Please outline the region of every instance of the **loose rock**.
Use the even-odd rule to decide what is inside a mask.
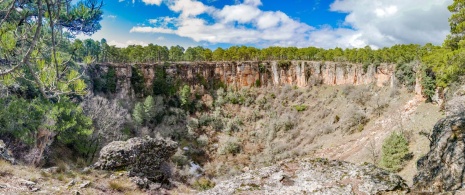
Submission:
[[[129,170],[129,177],[139,177],[143,179],[141,180],[160,183],[167,182],[169,177],[169,171],[165,170],[163,165],[176,151],[177,147],[177,143],[172,141],[161,138],[154,138],[147,137],[143,138],[133,138],[126,141],[118,141],[112,142],[106,146],[101,150],[99,159],[95,166],[97,168],[105,170]],[[140,187],[148,187],[147,182],[136,182],[141,183]]]
[[[427,192],[434,192],[434,193],[457,190],[462,188],[465,177],[465,115],[454,115],[441,120],[435,125],[431,136],[430,151],[425,156],[418,160],[417,165],[418,172],[414,179],[414,189],[418,191]]]
[[[242,194],[329,194],[376,194],[386,192],[405,193],[410,190],[404,180],[399,176],[370,164],[362,165],[358,166],[351,163],[339,161],[331,161],[324,159],[317,159],[315,160],[309,160],[296,163],[287,163],[279,166],[277,165],[247,172],[228,180],[220,182],[212,189],[201,193],[205,195],[234,194],[238,192]]]

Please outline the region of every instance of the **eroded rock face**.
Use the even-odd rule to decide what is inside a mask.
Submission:
[[[129,176],[138,178],[135,180],[142,180],[147,182],[138,182],[137,184],[141,187],[148,187],[149,181],[158,183],[162,183],[166,182],[169,176],[169,170],[166,170],[165,162],[176,152],[177,147],[177,143],[167,139],[146,137],[144,138],[133,138],[126,141],[116,141],[112,142],[103,148],[100,152],[100,156],[97,163],[95,164],[95,168],[106,170],[129,170]]]
[[[462,114],[458,115],[453,115],[439,121],[433,129],[431,137],[430,151],[417,162],[418,173],[414,178],[414,189],[418,191],[431,192],[440,192],[457,190],[463,187],[463,182],[465,178],[465,115]]]
[[[451,116],[465,113],[465,86],[461,86],[461,88],[454,93],[447,101],[445,105],[445,109],[446,113],[447,116]],[[437,101],[441,99],[442,98],[438,97],[433,101]],[[440,93],[435,93],[438,94]]]
[[[15,163],[15,160],[11,152],[12,151],[9,151],[6,145],[3,141],[4,140],[0,140],[0,159],[2,159],[13,164]]]
[[[156,71],[162,70],[170,76],[182,81],[187,84],[193,85],[204,84],[207,82],[211,85],[221,83],[230,88],[238,90],[245,87],[276,86],[291,85],[299,87],[308,87],[310,80],[321,80],[321,83],[328,85],[356,85],[369,84],[373,83],[379,86],[389,85],[392,81],[394,74],[394,64],[382,64],[376,67],[371,65],[367,68],[363,68],[362,64],[356,64],[340,62],[298,61],[290,61],[290,66],[280,67],[277,61],[255,61],[253,62],[184,62],[162,63],[147,64],[135,66],[142,74],[144,78],[146,87],[150,88],[156,76]],[[129,97],[131,90],[132,64],[100,64],[100,67],[106,67],[111,66],[115,68],[118,80],[117,88],[118,96],[125,97]],[[100,71],[105,71],[107,68],[101,68]]]
[[[291,162],[264,168],[254,171],[247,172],[228,180],[220,182],[212,189],[201,193],[206,195],[221,194],[233,194],[237,193],[244,194],[331,194],[377,194],[385,192],[396,192],[401,194],[408,192],[408,187],[403,179],[399,176],[374,166],[370,164],[358,166],[354,164],[335,160],[331,161],[324,159],[318,159],[298,162]]]

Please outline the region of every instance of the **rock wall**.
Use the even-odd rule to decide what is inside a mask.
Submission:
[[[379,86],[393,85],[394,72],[395,64],[382,64],[377,67],[373,66],[364,69],[361,64],[357,64],[338,62],[304,61],[291,61],[289,66],[280,65],[279,61],[255,61],[253,62],[180,62],[166,63],[144,64],[97,64],[102,67],[113,67],[117,69],[118,85],[118,92],[121,94],[128,94],[131,85],[130,80],[132,74],[131,67],[133,66],[139,69],[143,74],[146,86],[150,87],[155,77],[157,68],[161,68],[165,72],[173,77],[181,80],[192,85],[196,85],[206,81],[213,83],[220,83],[237,90],[246,87],[255,87],[292,85],[299,87],[305,87],[316,84],[337,85],[358,85],[374,83]]]

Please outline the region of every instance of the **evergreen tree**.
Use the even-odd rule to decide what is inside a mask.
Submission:
[[[451,33],[447,38],[445,41],[445,45],[450,48],[454,50],[464,46],[463,45],[465,44],[464,40],[465,32],[465,0],[454,0],[453,4],[449,6],[448,7],[449,11],[453,14],[452,15],[449,19],[450,29],[451,29]]]
[[[391,171],[399,171],[403,168],[404,162],[409,155],[408,141],[407,140],[403,134],[393,132],[386,140],[385,140],[382,146],[382,153],[381,166]]]

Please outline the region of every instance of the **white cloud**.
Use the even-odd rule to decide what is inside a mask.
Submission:
[[[112,40],[108,42],[108,45],[112,46],[116,46],[117,47],[122,48],[126,47],[130,45],[139,45],[146,46],[149,44],[143,41],[131,40],[129,40],[125,42],[120,42],[113,40]]]
[[[142,0],[145,4],[150,5],[159,5],[157,6],[161,5],[162,1],[163,0]]]
[[[426,1],[418,0],[379,0],[375,1],[371,0],[336,0],[331,6],[332,11],[348,13],[344,23],[354,29],[359,36],[355,41],[362,41],[369,45],[379,47],[390,46],[395,44],[408,43],[424,44],[430,42],[437,44],[441,43],[449,32],[448,19],[450,14],[446,7],[453,2],[450,0],[430,0]],[[329,33],[337,33],[332,31]]]
[[[171,10],[180,14],[178,18],[172,19],[159,18],[155,20],[148,21],[156,27],[146,27],[136,26],[131,29],[130,32],[175,34],[183,37],[187,37],[197,41],[206,41],[212,43],[229,43],[242,44],[251,43],[271,45],[281,44],[307,46],[302,44],[308,41],[305,38],[312,28],[306,24],[292,19],[285,14],[279,11],[275,12],[271,11],[262,11],[257,7],[262,4],[260,0],[245,0],[243,3],[235,5],[228,5],[221,9],[207,6],[200,2],[195,0],[171,0],[168,4]],[[212,18],[214,22],[210,23],[205,19],[198,17],[201,14],[206,14]],[[172,25],[172,28],[167,26]]]
[[[106,15],[107,18],[111,19],[115,19],[118,17],[115,15]]]
[[[130,30],[131,34],[133,32],[150,33],[162,33],[171,34],[175,33],[175,30],[170,29],[166,28],[151,27],[147,27],[137,26],[139,27],[134,27]]]
[[[134,26],[129,32],[175,34],[182,37],[188,37],[197,42],[204,41],[211,43],[254,44],[265,46],[275,45],[304,47],[313,46],[328,48],[339,47],[362,47],[369,45],[375,48],[405,43],[413,43],[422,44],[430,42],[440,44],[447,34],[449,29],[447,19],[450,15],[447,9],[452,0],[430,0],[426,1],[418,0],[336,0],[330,7],[330,11],[347,13],[342,27],[334,28],[325,25],[315,28],[290,17],[281,11],[264,11],[259,8],[263,3],[259,0],[244,0],[240,3],[233,5],[227,5],[220,9],[206,5],[197,0],[166,0],[169,10],[180,14],[177,18],[164,17],[150,20],[148,21],[154,27]]]

